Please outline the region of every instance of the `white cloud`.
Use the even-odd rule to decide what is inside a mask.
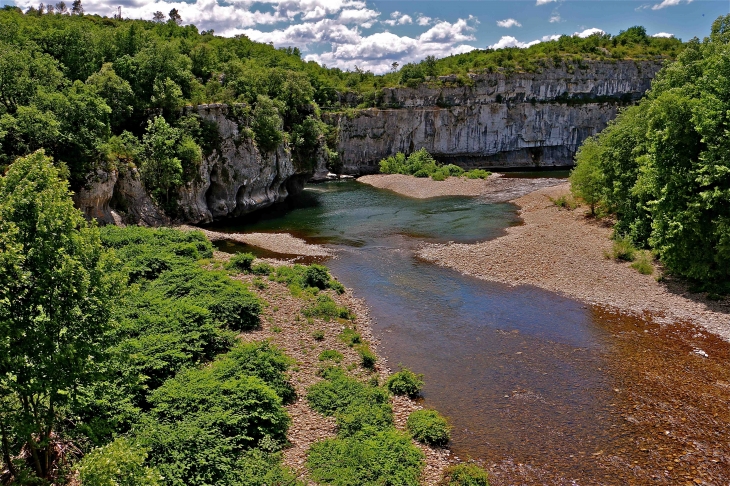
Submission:
[[[440,57],[468,52],[476,48],[465,43],[474,39],[472,24],[477,23],[475,18],[461,19],[454,23],[440,22],[417,37],[400,36],[389,32],[382,32],[360,37],[357,41],[344,44],[333,43],[331,51],[320,54],[306,55],[305,60],[313,60],[331,67],[338,67],[342,69],[353,69],[355,65],[363,69],[370,70],[376,73],[381,73],[389,71],[393,62],[397,62],[402,65],[409,62],[417,62],[429,55]]]
[[[346,23],[366,23],[380,16],[380,13],[374,10],[363,8],[365,9],[347,9],[342,11],[338,17],[341,22]]]
[[[592,35],[596,34],[600,34],[602,35],[606,33],[601,29],[595,28],[590,28],[584,30],[580,32],[576,32],[572,35],[582,38],[586,38]]]
[[[512,18],[507,18],[509,19],[501,20],[496,22],[498,26],[503,28],[520,27],[523,25],[516,20]]]
[[[411,16],[406,14],[402,14],[402,13],[398,11],[391,12],[391,19],[381,22],[386,25],[392,26],[399,25],[412,24],[413,20]]]
[[[421,26],[426,26],[431,24],[432,18],[427,16],[421,15],[419,15],[417,19],[417,24]]]
[[[666,7],[679,5],[680,4],[680,0],[663,0],[661,3],[653,5],[651,10],[658,10]]]
[[[552,14],[549,20],[550,23],[557,23],[562,21],[562,19],[559,13]]]
[[[543,42],[547,42],[557,40],[562,36],[560,35],[545,35],[547,36],[543,36],[541,40]]]
[[[559,0],[537,0],[536,3],[537,6],[548,4]]]
[[[674,37],[674,34],[663,32],[658,32],[660,33],[653,34],[652,37],[661,38],[670,38]]]
[[[536,40],[529,42],[522,42],[514,37],[510,36],[502,36],[499,41],[494,44],[490,45],[489,48],[494,49],[498,49],[510,47],[525,48],[532,46],[541,42],[540,40]]]

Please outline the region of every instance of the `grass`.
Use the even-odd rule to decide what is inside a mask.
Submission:
[[[640,251],[631,266],[633,268],[643,275],[650,275],[654,273],[654,268],[652,262],[653,259],[650,252],[646,251]]]
[[[617,237],[614,241],[611,252],[609,256],[615,259],[629,262],[633,262],[636,257],[637,250],[628,237]]]
[[[339,352],[335,350],[325,350],[320,353],[318,357],[319,361],[332,361],[336,363],[340,363],[345,357]]]
[[[416,410],[410,414],[407,420],[407,429],[415,440],[429,445],[442,446],[446,444],[450,439],[450,432],[451,428],[444,417],[434,410]]]
[[[576,209],[579,205],[575,199],[571,196],[567,195],[562,195],[556,198],[549,198],[552,203],[556,206],[563,209],[572,210]]]

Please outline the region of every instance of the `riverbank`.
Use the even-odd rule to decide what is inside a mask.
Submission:
[[[293,421],[286,436],[291,445],[284,450],[284,463],[295,470],[298,476],[307,484],[316,484],[309,480],[305,463],[307,451],[315,442],[335,436],[337,431],[334,418],[322,416],[311,409],[305,398],[309,387],[322,379],[317,374],[324,363],[318,358],[322,351],[333,350],[342,354],[341,366],[365,381],[375,375],[382,384],[391,372],[385,359],[380,356],[372,373],[360,367],[361,357],[339,337],[344,325],[336,319],[330,320],[303,317],[303,311],[309,302],[294,296],[286,285],[248,274],[239,274],[232,277],[249,285],[250,290],[267,303],[261,315],[261,324],[258,329],[240,334],[239,338],[244,341],[271,341],[297,362],[290,372],[291,382],[295,389],[297,399],[286,407]],[[377,352],[377,342],[372,333],[372,324],[367,306],[347,289],[344,294],[327,291],[338,305],[347,307],[357,316],[349,325],[361,335],[364,342]],[[413,441],[426,455],[426,465],[423,472],[421,485],[436,485],[442,476],[444,468],[452,461],[449,449],[429,447]],[[396,428],[405,431],[405,422],[411,412],[422,407],[407,397],[396,396],[391,398]],[[228,260],[231,255],[215,251],[215,260],[220,261]],[[280,265],[287,262],[266,259],[269,264]]]
[[[395,174],[377,174],[359,177],[356,181],[381,189],[390,190],[404,196],[420,199],[451,196],[479,197],[488,202],[504,202],[521,196],[541,188],[554,186],[561,183],[562,179],[550,178],[536,178],[532,179],[506,178],[499,174],[492,174],[486,179],[471,179],[456,177],[450,177],[443,181],[438,181],[428,178],[417,178],[409,175]]]
[[[523,225],[508,228],[505,235],[494,240],[473,244],[428,244],[419,250],[419,257],[437,264],[455,269],[466,274],[511,285],[532,285],[560,293],[587,303],[605,306],[628,314],[649,316],[653,320],[660,323],[683,321],[696,323],[730,342],[730,302],[726,299],[722,301],[711,301],[701,294],[691,293],[684,284],[668,278],[661,282],[656,282],[660,269],[656,269],[654,275],[643,275],[631,268],[629,263],[605,258],[612,245],[610,224],[586,217],[587,209],[581,208],[571,211],[557,207],[551,200],[569,193],[569,184],[564,182],[557,186],[540,189],[511,201],[519,206]]]
[[[223,241],[226,240],[257,247],[271,252],[286,255],[293,255],[307,257],[330,257],[334,255],[334,252],[320,245],[312,244],[308,243],[304,240],[293,236],[287,233],[225,233],[204,229],[196,228],[188,226],[181,226],[177,229],[186,230],[195,230],[202,231],[211,242]]]

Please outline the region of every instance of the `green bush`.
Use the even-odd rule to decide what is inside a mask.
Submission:
[[[450,427],[444,417],[434,410],[418,410],[411,413],[407,420],[407,428],[414,439],[425,444],[441,446],[446,444],[450,438]]]
[[[442,167],[441,170],[445,172],[450,176],[455,177],[459,177],[465,174],[465,170],[460,167],[453,164],[447,164]]]
[[[227,268],[240,271],[241,272],[248,273],[252,270],[252,265],[255,259],[254,255],[250,253],[237,253],[231,257],[227,265]]]
[[[251,267],[251,273],[258,275],[268,276],[274,271],[274,267],[266,262],[255,262]]]
[[[445,471],[442,479],[439,483],[439,486],[489,486],[488,475],[486,471],[475,464],[471,463],[463,463],[447,467]]]
[[[406,435],[394,430],[388,430],[371,435],[358,434],[352,437],[329,439],[314,444],[308,453],[307,464],[313,479],[320,483],[335,486],[369,486],[384,485],[415,486],[419,485],[419,478],[424,465],[424,454],[414,446]]]
[[[352,316],[349,310],[345,307],[337,305],[331,297],[325,294],[323,294],[318,296],[315,303],[303,309],[302,314],[306,317],[316,317],[321,318],[327,321],[338,318],[347,319],[351,319]]]
[[[306,398],[312,409],[324,415],[330,416],[354,403],[374,405],[388,403],[388,395],[386,391],[378,387],[370,387],[353,378],[349,377],[340,368],[331,368],[325,371],[324,380],[311,386],[308,391]]]
[[[423,376],[422,374],[417,374],[406,368],[402,369],[402,370],[391,375],[386,382],[386,388],[395,395],[406,395],[412,398],[416,397],[421,391],[424,385]]]
[[[469,171],[464,174],[466,178],[471,179],[487,179],[491,174],[491,172],[481,169],[474,169]]]
[[[363,344],[358,347],[358,353],[361,358],[361,364],[364,368],[369,369],[373,369],[377,360],[377,356],[371,351],[367,345]]]
[[[350,347],[362,343],[361,335],[351,328],[347,327],[340,332],[339,339],[345,343]]]
[[[340,362],[345,358],[342,354],[335,350],[325,350],[320,353],[318,357],[319,361],[332,361],[336,363]]]
[[[318,288],[322,290],[329,287],[330,277],[328,269],[322,265],[312,264],[305,269],[304,276],[304,282],[306,286]]]
[[[438,170],[431,173],[431,176],[432,180],[437,181],[442,181],[446,180],[449,176],[448,173],[440,170]]]
[[[312,335],[315,340],[320,341],[324,340],[325,336],[325,333],[321,330],[317,330],[313,332]]]
[[[337,412],[335,415],[338,427],[338,436],[345,437],[350,437],[360,433],[373,434],[393,427],[393,414],[392,407],[387,403],[376,403],[374,404],[357,402],[348,406],[343,410]]]
[[[81,459],[75,468],[78,472],[78,478],[83,486],[157,486],[163,484],[163,478],[156,469],[145,466],[145,462],[147,458],[147,451],[138,445],[124,437],[120,437],[103,447],[94,450]]]

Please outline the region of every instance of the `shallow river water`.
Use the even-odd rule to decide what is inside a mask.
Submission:
[[[510,287],[474,278],[418,260],[413,251],[424,242],[472,242],[499,237],[509,225],[519,224],[514,204],[486,204],[475,198],[411,199],[355,182],[333,182],[308,187],[303,194],[274,209],[219,229],[240,232],[285,232],[337,249],[337,257],[326,262],[332,272],[370,306],[375,334],[381,339],[380,352],[388,358],[390,367],[406,366],[425,375],[424,405],[434,407],[449,418],[453,426],[451,449],[458,457],[484,461],[492,470],[492,484],[538,483],[551,484],[674,484],[675,480],[699,481],[727,478],[730,458],[696,460],[704,466],[675,460],[699,432],[682,421],[683,408],[670,406],[679,375],[663,377],[667,357],[681,352],[687,380],[705,379],[703,394],[717,394],[703,406],[695,406],[695,414],[727,413],[727,406],[712,404],[730,398],[730,392],[714,384],[730,382],[727,370],[728,347],[687,325],[676,329],[685,338],[669,340],[665,330],[646,321],[622,317],[534,287]],[[723,445],[705,438],[705,453],[723,456]],[[711,359],[691,355],[694,345],[713,350]],[[658,357],[642,348],[669,349]],[[668,420],[681,424],[670,431],[661,422]],[[233,251],[239,248],[221,243],[221,249]],[[658,373],[659,378],[646,381],[646,374]],[[701,433],[714,433],[716,426]],[[729,432],[725,424],[718,431]]]

